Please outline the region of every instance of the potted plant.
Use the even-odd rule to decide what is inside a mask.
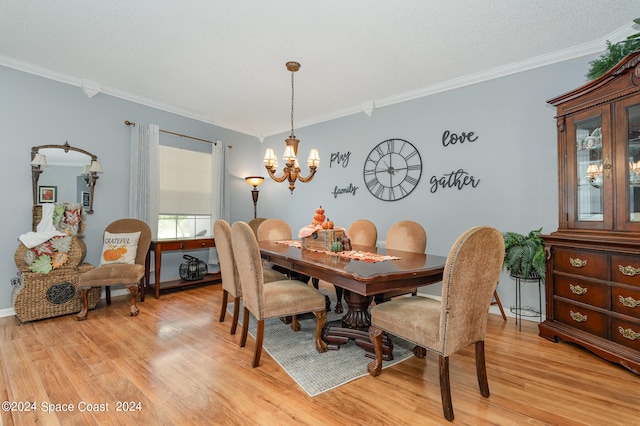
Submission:
[[[517,276],[526,279],[537,279],[538,277],[544,280],[545,276],[546,261],[546,257],[543,244],[543,240],[540,236],[542,228],[530,231],[527,235],[511,232],[507,232],[503,233],[505,245],[505,254],[503,267],[509,271],[511,276]]]
[[[606,42],[607,48],[605,52],[598,58],[590,62],[590,68],[585,76],[590,79],[593,80],[603,75],[627,55],[640,47],[640,32],[627,37],[627,39],[613,44],[609,41]],[[640,25],[640,18],[638,18],[633,20],[634,23]]]

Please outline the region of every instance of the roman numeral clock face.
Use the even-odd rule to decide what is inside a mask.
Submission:
[[[410,142],[400,139],[390,139],[382,142],[372,149],[365,162],[363,173],[366,186],[370,193],[380,200],[387,201],[396,201],[406,197],[414,190],[420,179],[422,171],[422,164],[419,152]]]

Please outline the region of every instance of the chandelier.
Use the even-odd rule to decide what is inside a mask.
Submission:
[[[296,180],[305,183],[310,182],[313,178],[320,163],[319,153],[317,149],[311,149],[307,160],[307,164],[310,170],[310,174],[306,177],[300,175],[300,168],[297,157],[299,140],[294,136],[294,73],[299,70],[300,64],[296,62],[287,62],[286,67],[291,73],[291,132],[289,138],[285,139],[286,144],[283,159],[285,162],[283,173],[280,177],[276,177],[275,170],[278,166],[277,158],[272,148],[267,149],[263,160],[266,164],[266,168],[271,178],[275,181],[280,183],[286,180],[289,182],[289,188],[292,194],[295,187]]]

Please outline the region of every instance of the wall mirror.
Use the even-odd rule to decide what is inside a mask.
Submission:
[[[87,214],[93,214],[94,188],[102,169],[96,155],[82,149],[70,146],[68,142],[63,145],[44,145],[32,147],[31,152],[33,203],[38,204],[53,202],[81,202]]]

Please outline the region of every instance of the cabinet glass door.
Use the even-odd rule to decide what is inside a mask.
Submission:
[[[640,103],[632,106],[625,108],[626,131],[625,140],[627,141],[628,171],[628,179],[626,180],[628,189],[628,204],[627,219],[631,222],[640,222]]]
[[[604,194],[605,180],[610,171],[605,165],[609,162],[603,154],[602,116],[598,115],[574,122],[575,129],[576,169],[577,174],[576,179],[577,184],[576,205],[577,220],[583,222],[604,222]]]

